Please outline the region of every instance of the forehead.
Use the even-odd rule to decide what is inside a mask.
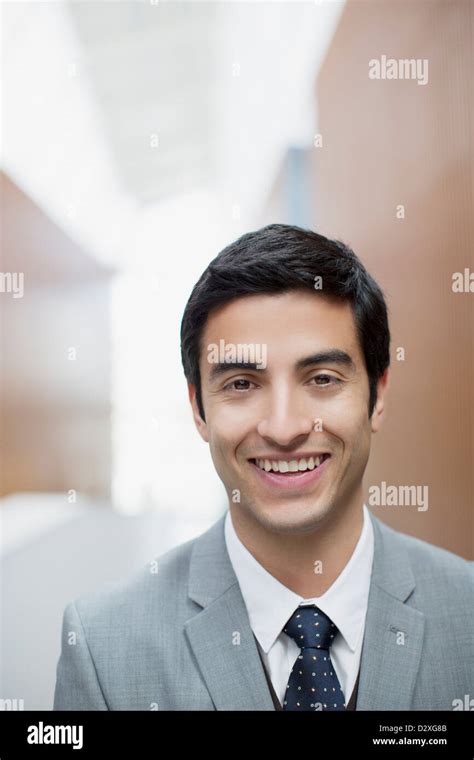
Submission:
[[[306,291],[297,290],[279,294],[253,295],[235,299],[212,311],[209,316],[201,340],[201,364],[205,358],[207,345],[223,340],[227,343],[242,344],[252,343],[267,344],[269,364],[277,360],[299,358],[306,353],[329,348],[340,348],[351,355],[355,363],[364,361],[359,345],[352,308],[349,302]]]

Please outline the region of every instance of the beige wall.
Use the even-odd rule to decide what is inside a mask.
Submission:
[[[24,296],[14,299],[11,293],[0,293],[1,327],[0,410],[1,419],[0,440],[0,495],[21,491],[66,491],[72,489],[92,495],[107,497],[110,491],[111,448],[110,433],[110,366],[109,293],[110,273],[98,265],[69,239],[20,188],[5,175],[0,173],[2,197],[2,272],[24,273]],[[76,348],[76,361],[68,360],[68,349]]]
[[[383,520],[397,528],[468,557],[473,557],[473,380],[474,294],[453,294],[451,287],[453,271],[473,270],[472,129],[472,5],[466,2],[389,2],[379,0],[348,3],[315,86],[323,147],[314,151],[312,169],[315,186],[314,229],[349,243],[385,289],[389,304],[393,342],[391,388],[384,429],[375,437],[366,486],[382,483],[401,485],[423,484],[429,487],[429,509],[425,512],[403,506],[372,508]],[[428,58],[429,78],[427,86],[408,80],[369,80],[368,61],[384,54],[394,58]],[[396,219],[396,205],[405,205],[405,219]],[[395,349],[405,348],[405,362],[395,360]]]

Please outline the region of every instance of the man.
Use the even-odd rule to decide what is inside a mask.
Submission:
[[[472,635],[473,581],[470,562],[393,530],[371,515],[365,506],[362,479],[368,460],[372,435],[380,429],[386,399],[390,339],[386,306],[381,290],[349,247],[308,230],[276,224],[243,236],[220,253],[199,279],[187,304],[181,326],[182,357],[194,419],[228,495],[229,509],[206,533],[170,551],[126,582],[69,603],[64,615],[62,651],[57,670],[54,709],[274,710],[310,711],[377,710],[451,710],[473,690],[473,656]]]

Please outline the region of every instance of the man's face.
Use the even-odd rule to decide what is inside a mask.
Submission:
[[[368,418],[369,383],[350,305],[307,291],[291,291],[283,294],[247,296],[228,303],[210,313],[202,338],[200,364],[203,404],[207,422],[202,421],[197,410],[194,386],[189,387],[196,424],[203,439],[208,442],[216,470],[226,489],[232,509],[239,509],[245,517],[272,531],[294,533],[310,531],[331,516],[348,508],[362,499],[362,479],[370,451],[371,432],[377,431],[383,406],[380,399],[372,419]],[[257,361],[266,358],[265,368],[242,368],[238,362],[250,356],[212,355],[207,349],[211,346],[254,346]],[[384,391],[385,380],[378,389]],[[235,358],[237,366],[228,362]]]

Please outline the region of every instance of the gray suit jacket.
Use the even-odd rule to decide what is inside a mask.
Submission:
[[[62,649],[57,667],[54,710],[275,710],[239,585],[226,550],[223,516],[204,534],[171,550],[127,580],[75,600],[67,605],[63,616]],[[473,610],[474,606],[473,562],[393,530],[371,515],[374,531],[374,559],[360,669],[357,710],[453,710],[453,701],[474,694]]]

